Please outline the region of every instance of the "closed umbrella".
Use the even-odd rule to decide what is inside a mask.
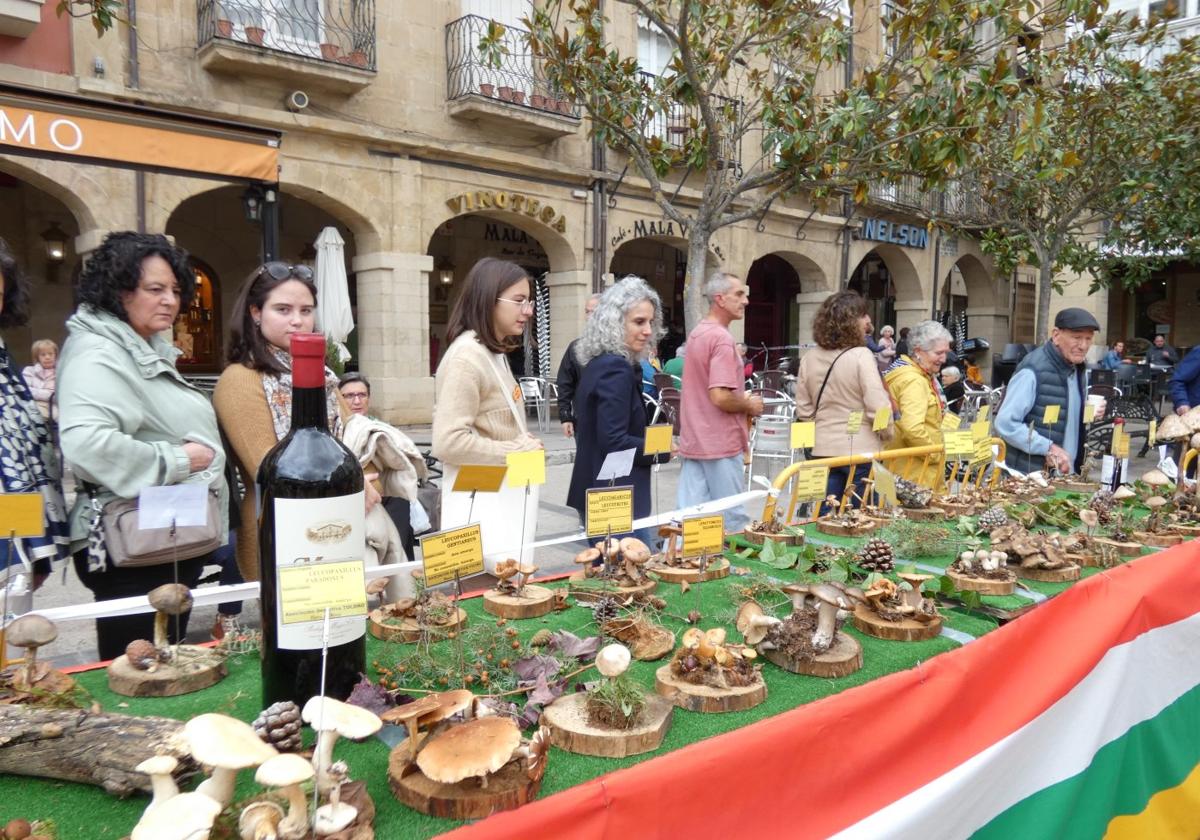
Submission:
[[[335,348],[340,362],[344,365],[350,358],[350,353],[344,342],[354,328],[344,256],[344,241],[335,227],[329,226],[320,231],[315,243],[317,253],[316,272],[316,281],[318,289],[318,328]]]

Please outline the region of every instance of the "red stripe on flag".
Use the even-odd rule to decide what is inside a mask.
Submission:
[[[555,838],[723,836],[827,837],[939,777],[1037,717],[1087,675],[1108,650],[1157,627],[1175,623],[1195,613],[1200,602],[1200,545],[1190,542],[1091,577],[1023,617],[962,648],[939,655],[927,663],[582,784],[514,811],[502,813],[447,834],[454,840],[520,838],[550,830]],[[603,814],[596,814],[597,798],[605,804]]]

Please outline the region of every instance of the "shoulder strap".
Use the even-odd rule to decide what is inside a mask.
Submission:
[[[817,398],[815,402],[813,414],[815,420],[822,396],[833,368],[836,363],[845,353],[854,348],[846,348],[841,351],[834,359],[828,368],[818,393]]]

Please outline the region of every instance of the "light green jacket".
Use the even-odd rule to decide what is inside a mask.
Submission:
[[[144,341],[129,324],[112,315],[85,304],[66,322],[69,333],[57,365],[60,437],[63,456],[72,466],[76,476],[101,487],[100,504],[117,497],[136,498],[143,487],[200,481],[219,491],[222,535],[228,532],[228,490],[224,477],[225,454],[221,445],[216,416],[206,395],[183,378],[174,365],[179,351],[160,335]],[[77,550],[86,539],[92,515],[89,497],[80,488],[70,517],[72,550]],[[211,447],[217,454],[207,470],[190,474],[189,459],[182,445],[189,440]]]

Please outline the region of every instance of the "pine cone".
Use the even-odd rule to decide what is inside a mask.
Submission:
[[[894,555],[891,545],[883,539],[871,539],[859,551],[856,557],[856,561],[860,567],[869,572],[888,572],[894,568]]]
[[[617,617],[620,609],[620,605],[617,600],[610,597],[602,597],[595,602],[592,606],[595,619],[598,625],[602,626],[607,622]]]
[[[300,708],[293,701],[280,701],[267,708],[253,721],[253,727],[260,739],[282,752],[296,752],[302,748],[302,723]]]
[[[543,647],[549,644],[552,638],[552,632],[544,628],[537,631],[533,636],[530,641],[531,646],[536,647]]]
[[[1088,502],[1088,507],[1095,511],[1097,514],[1100,525],[1107,525],[1111,523],[1115,501],[1110,490],[1100,490],[1095,493]]]
[[[1004,508],[1000,505],[994,505],[986,510],[979,518],[978,523],[981,529],[988,531],[1001,527],[1008,524],[1008,517]]]

